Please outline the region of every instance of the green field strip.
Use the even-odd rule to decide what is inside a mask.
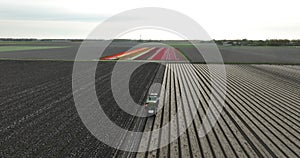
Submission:
[[[0,41],[0,44],[9,45],[23,44],[21,45],[25,44],[29,44],[27,45],[34,44],[48,44],[63,43],[71,43],[71,42],[60,42],[44,41]],[[76,43],[77,42],[73,42],[72,43]]]
[[[51,49],[66,48],[71,47],[69,46],[0,46],[0,52],[5,52],[20,51],[35,50],[40,50]]]
[[[187,61],[191,61],[188,57],[184,52],[185,51],[183,51],[179,48],[177,47],[176,49],[180,52]]]

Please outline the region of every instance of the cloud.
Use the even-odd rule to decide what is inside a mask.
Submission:
[[[10,38],[8,37],[17,38],[71,38],[85,38],[92,30],[92,29],[96,27],[97,23],[93,22],[85,22],[63,21],[40,21],[32,20],[34,21],[28,20],[0,20],[1,25],[0,26],[0,33],[1,37]]]
[[[53,6],[35,5],[17,4],[5,3],[0,5],[1,14],[0,15],[0,19],[4,20],[27,20],[48,21],[86,21],[88,22],[93,21],[98,22],[103,20],[109,17],[111,15],[106,14],[102,14],[82,13],[77,12],[79,13],[70,12],[70,11],[66,9],[60,8]]]
[[[1,25],[6,25],[5,29],[0,30],[2,36],[8,32],[18,32],[20,36],[24,35],[29,36],[40,36],[40,32],[35,32],[39,26],[46,32],[52,30],[52,34],[59,35],[52,29],[59,21],[61,26],[58,32],[67,37],[69,34],[63,33],[70,31],[69,27],[73,26],[73,22],[80,22],[73,27],[85,28],[73,30],[78,34],[84,34],[79,31],[87,32],[92,29],[95,25],[110,17],[123,11],[143,7],[161,7],[175,10],[184,14],[190,17],[199,23],[210,34],[212,38],[219,39],[231,39],[242,38],[255,39],[278,38],[299,38],[300,31],[299,28],[300,16],[298,9],[300,0],[287,0],[283,3],[275,1],[265,1],[255,0],[242,2],[237,0],[218,1],[214,0],[208,1],[199,1],[197,6],[195,1],[175,1],[167,0],[165,1],[155,0],[148,1],[134,0],[123,1],[115,0],[104,1],[94,0],[6,0],[0,0],[0,17]],[[112,25],[122,27],[122,23],[129,23],[136,20],[144,20],[138,17],[121,17]],[[26,23],[27,30],[22,29],[22,26],[16,26],[18,20],[21,25]],[[48,29],[45,24],[51,26]],[[31,26],[29,22],[35,24]]]

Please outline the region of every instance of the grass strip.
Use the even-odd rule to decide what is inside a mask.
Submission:
[[[19,51],[34,50],[39,50],[52,49],[63,48],[67,48],[71,46],[0,46],[0,52],[6,52]]]

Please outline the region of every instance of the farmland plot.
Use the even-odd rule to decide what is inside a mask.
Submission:
[[[144,131],[148,131],[159,129],[175,118],[177,121],[171,122],[167,131],[161,131],[157,137],[152,135],[142,138],[140,148],[146,148],[151,149],[153,144],[158,145],[170,140],[171,136],[175,136],[179,134],[179,127],[188,127],[182,135],[177,139],[168,145],[158,149],[147,152],[139,152],[136,157],[247,157],[299,157],[300,149],[300,119],[299,70],[298,66],[255,65],[226,65],[227,81],[227,92],[225,101],[226,105],[221,112],[222,113],[214,127],[208,134],[203,137],[199,137],[199,130],[202,126],[204,116],[208,110],[212,110],[217,104],[208,104],[212,99],[219,100],[221,83],[217,80],[215,89],[218,93],[210,96],[211,89],[210,76],[207,65],[197,64],[168,64],[166,68],[163,82],[164,92],[160,99],[160,103],[163,107],[156,117],[147,120]],[[195,103],[199,101],[201,106],[197,110],[197,114],[194,118],[192,124],[188,126],[187,121],[188,117],[195,109]],[[180,112],[184,113],[180,117],[174,117]]]

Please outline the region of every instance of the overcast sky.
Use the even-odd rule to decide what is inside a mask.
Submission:
[[[300,0],[287,0],[283,1],[267,0],[249,0],[245,1],[237,0],[196,0],[193,1],[185,0],[176,1],[172,0],[108,0],[103,1],[97,0],[0,0],[0,37],[27,38],[84,38],[98,25],[104,20],[120,12],[141,7],[161,7],[175,10],[188,16],[198,22],[209,34],[214,39],[241,39],[245,38],[250,39],[300,39],[300,14],[299,10]],[[169,33],[163,33],[159,31],[141,30],[137,32],[133,32],[123,36],[125,38],[133,38],[138,39],[141,33],[143,39],[177,39],[178,37]]]

